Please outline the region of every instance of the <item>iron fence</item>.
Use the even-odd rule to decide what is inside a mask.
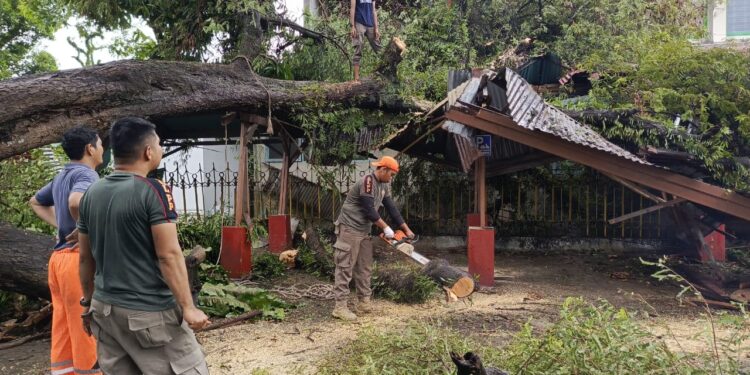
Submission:
[[[488,214],[498,236],[633,238],[660,238],[671,235],[668,229],[672,221],[660,210],[616,224],[608,224],[609,219],[652,206],[653,202],[619,184],[595,173],[595,177],[584,185],[577,181],[550,183],[533,183],[509,178],[488,186]],[[317,167],[297,162],[290,167],[289,190],[285,213],[303,220],[335,220],[346,193],[356,181],[373,171],[368,162],[360,167]],[[415,232],[431,235],[464,235],[466,231],[466,215],[474,210],[474,185],[468,181],[447,186],[432,184],[421,186],[408,196],[395,198],[401,208],[402,214]],[[192,171],[181,165],[176,164],[162,171],[162,178],[172,189],[179,212],[200,217],[221,212],[232,214],[238,172],[213,166]],[[251,213],[255,219],[264,220],[270,215],[278,213],[280,163],[253,163],[248,173]]]

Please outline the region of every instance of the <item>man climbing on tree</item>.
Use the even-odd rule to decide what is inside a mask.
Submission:
[[[110,374],[208,374],[207,366],[201,349],[191,329],[201,329],[209,323],[207,316],[193,304],[184,258],[178,240],[175,222],[177,215],[170,189],[160,180],[147,177],[148,173],[159,166],[163,153],[154,124],[141,118],[127,117],[115,122],[110,131],[110,142],[115,163],[115,172],[91,186],[82,199],[78,224],[81,256],[80,279],[83,289],[82,305],[90,307],[83,317],[85,326],[97,338],[100,364],[103,371]]]
[[[103,162],[103,148],[101,140],[95,131],[82,127],[76,127],[64,133],[61,146],[70,161],[54,179],[40,190],[30,200],[31,207],[37,216],[57,229],[57,242],[49,260],[48,271],[48,280],[53,310],[51,344],[51,373],[60,375],[65,374],[99,374],[95,340],[85,333],[80,317],[84,310],[80,303],[82,292],[79,280],[79,256],[78,235],[76,224],[79,214],[79,205],[84,192],[99,178],[95,168]]]
[[[399,163],[393,158],[385,155],[379,160],[371,164],[377,169],[354,184],[348,193],[338,218],[335,223],[337,240],[334,245],[335,277],[335,307],[331,315],[344,320],[354,320],[358,317],[348,308],[347,301],[350,293],[349,284],[353,277],[356,286],[358,301],[355,309],[360,313],[367,313],[372,310],[371,299],[371,277],[373,257],[371,229],[373,224],[380,228],[387,239],[394,238],[394,232],[378,214],[379,208],[384,205],[397,227],[402,229],[409,238],[415,236],[403,219],[395,205],[390,192],[390,183],[399,170]]]
[[[359,82],[360,74],[360,65],[362,54],[363,39],[366,37],[374,52],[379,52],[381,48],[377,14],[375,7],[375,0],[351,0],[350,5],[350,12],[351,36],[354,48],[354,54],[352,59],[354,74],[354,80]]]

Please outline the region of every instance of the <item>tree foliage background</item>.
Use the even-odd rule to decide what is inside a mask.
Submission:
[[[631,148],[649,145],[686,151],[698,157],[710,173],[707,179],[733,189],[748,192],[748,170],[741,162],[750,150],[750,60],[746,52],[725,48],[703,48],[692,42],[704,38],[707,0],[455,0],[450,8],[445,1],[427,0],[394,1],[386,0],[377,3],[383,41],[397,35],[408,44],[393,93],[436,101],[446,96],[448,70],[493,66],[499,56],[518,45],[523,40],[533,40],[530,56],[553,52],[560,56],[566,69],[579,69],[597,73],[590,96],[566,102],[567,92],[548,99],[569,109],[629,110],[660,125],[660,129],[647,129],[625,121],[596,126],[606,137]],[[224,63],[240,55],[248,57],[259,74],[278,79],[344,81],[351,78],[348,2],[318,0],[318,16],[306,15],[305,26],[326,36],[322,39],[307,38],[276,24],[288,18],[286,11],[269,0],[133,1],[122,2],[83,0],[0,0],[0,79],[56,69],[53,57],[36,47],[41,39],[50,37],[72,14],[82,21],[81,38],[105,31],[118,31],[123,35],[108,45],[79,44],[87,63],[97,62],[85,53],[94,48],[106,48],[122,58],[185,60]],[[390,126],[403,123],[406,119],[337,106],[330,102],[300,103],[313,109],[295,117],[326,154],[318,158],[345,163],[351,159],[354,147],[347,140],[361,126]],[[373,74],[379,59],[366,47],[362,67],[364,76]],[[439,184],[443,180],[430,168],[418,167],[412,172],[432,175],[425,180]],[[145,22],[154,32],[154,40],[131,28],[138,22]],[[340,128],[332,137],[331,126]]]

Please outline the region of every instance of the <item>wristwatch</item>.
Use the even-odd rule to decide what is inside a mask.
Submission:
[[[90,307],[91,305],[91,300],[86,300],[85,297],[81,297],[80,301],[80,305],[84,307]]]

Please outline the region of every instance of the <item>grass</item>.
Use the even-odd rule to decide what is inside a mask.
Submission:
[[[454,374],[456,370],[448,355],[451,351],[462,354],[470,350],[480,355],[485,366],[493,366],[515,374],[717,374],[713,353],[686,354],[671,351],[663,341],[647,331],[625,310],[616,308],[604,300],[592,304],[580,298],[568,298],[562,306],[559,319],[544,332],[536,332],[530,323],[524,324],[508,345],[502,348],[484,345],[474,338],[461,334],[440,320],[408,323],[407,327],[397,327],[384,330],[373,327],[366,328],[352,343],[323,360],[319,365],[319,373],[331,375],[368,374]],[[738,373],[737,352],[726,351],[721,353],[726,373]]]

